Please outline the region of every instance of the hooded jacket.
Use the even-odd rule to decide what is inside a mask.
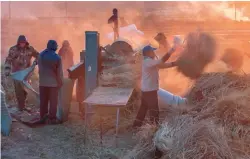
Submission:
[[[58,46],[56,41],[54,40],[49,40],[47,46],[47,47],[44,51],[40,53],[38,60],[39,74],[39,82],[40,86],[49,87],[57,87],[61,85],[62,83],[63,75],[61,58],[60,57],[55,51],[56,51]]]
[[[13,72],[19,71],[28,67],[31,66],[31,60],[33,56],[36,60],[37,60],[39,53],[31,46],[29,44],[25,36],[24,35],[20,35],[17,40],[17,44],[9,49],[9,53],[5,61],[5,69],[11,69],[12,73]],[[26,42],[26,46],[23,48],[22,48],[19,46],[20,42]]]

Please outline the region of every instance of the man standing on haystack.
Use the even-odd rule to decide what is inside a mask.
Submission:
[[[114,38],[114,40],[117,40],[119,37],[119,33],[118,18],[118,11],[115,7],[113,10],[113,14],[108,20],[108,24],[114,23],[113,24]]]
[[[37,63],[37,58],[39,54],[32,46],[30,46],[25,36],[24,35],[20,35],[15,46],[13,46],[9,49],[9,53],[6,59],[5,64],[5,75],[8,76],[9,76],[12,71],[12,73],[15,72],[20,71],[27,68],[31,66],[31,60],[33,56],[36,60],[35,59],[34,63]],[[16,97],[17,98],[18,106],[19,110],[21,111],[25,109],[26,100],[27,96],[27,92],[25,91],[21,82],[14,80],[14,84]]]

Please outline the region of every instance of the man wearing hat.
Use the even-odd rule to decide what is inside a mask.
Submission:
[[[24,35],[20,35],[18,38],[17,43],[14,47],[13,45],[9,50],[9,53],[5,61],[5,66],[4,64],[5,71],[5,75],[8,76],[9,76],[11,72],[14,72],[22,70],[27,68],[31,66],[31,60],[33,56],[35,59],[35,61],[33,62],[37,63],[37,58],[39,54],[32,46],[30,46],[25,36]],[[24,89],[22,85],[19,81],[14,81],[15,92],[18,104],[19,110],[21,110],[21,111],[25,109],[25,105],[26,101],[27,93]]]
[[[173,62],[165,63],[169,58],[175,50],[176,46],[175,46],[168,51],[161,59],[157,59],[156,56],[155,52],[156,48],[154,48],[149,45],[143,48],[143,57],[142,68],[141,89],[142,93],[141,100],[141,105],[138,112],[136,119],[134,122],[133,127],[140,127],[142,124],[146,114],[149,109],[150,120],[152,124],[158,124],[159,122],[159,115],[158,98],[158,94],[157,94],[159,87],[159,69],[168,68],[176,66],[176,62]]]

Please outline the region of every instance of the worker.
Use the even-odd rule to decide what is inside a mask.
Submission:
[[[60,57],[56,52],[56,51],[58,47],[57,42],[54,40],[49,40],[47,44],[47,48],[42,52],[40,54],[38,59],[39,75],[39,80],[40,102],[40,121],[41,123],[45,123],[48,118],[48,124],[57,124],[61,122],[56,118],[56,117],[58,101],[58,96],[59,90],[62,86],[63,82],[63,77],[62,62]],[[50,105],[49,112],[48,114],[48,104]]]
[[[147,45],[142,50],[144,58],[142,64],[142,68],[141,89],[142,93],[141,98],[141,105],[135,120],[132,127],[136,128],[141,126],[148,110],[149,110],[149,112],[151,124],[155,124],[158,125],[159,123],[159,110],[158,101],[159,79],[159,69],[168,68],[170,68],[176,66],[176,62],[165,63],[176,49],[176,45],[168,51],[161,59],[156,59],[156,55],[154,51],[157,49],[149,45]],[[156,158],[160,158],[162,156],[162,152],[156,148],[155,152],[155,156]]]
[[[24,35],[20,35],[18,38],[17,43],[14,47],[13,45],[9,50],[9,53],[5,61],[5,66],[4,64],[5,71],[5,75],[8,76],[9,76],[11,72],[13,73],[27,68],[31,66],[31,63],[32,57],[36,59],[35,60],[34,63],[37,64],[37,58],[39,54],[28,42],[25,36]],[[18,81],[14,80],[14,85],[15,93],[18,105],[19,110],[21,111],[26,110],[26,105],[27,93],[23,87],[22,83]]]
[[[68,73],[67,69],[73,66],[74,64],[73,58],[74,54],[69,42],[70,41],[64,40],[62,46],[59,51],[58,54],[61,57],[63,69],[63,74],[68,77]]]
[[[159,112],[158,101],[159,79],[159,69],[170,68],[176,66],[176,62],[165,63],[170,57],[175,50],[176,50],[177,46],[172,47],[161,59],[155,59],[156,55],[154,51],[157,49],[149,45],[148,45],[143,48],[143,57],[142,68],[141,89],[142,93],[141,100],[141,105],[133,125],[134,128],[139,127],[142,125],[143,121],[148,110],[149,110],[150,120],[152,124],[156,124],[156,126],[159,122]]]
[[[108,24],[114,23],[113,24],[114,38],[114,40],[117,40],[119,37],[119,33],[118,18],[118,11],[115,7],[113,10],[113,14],[108,20]]]

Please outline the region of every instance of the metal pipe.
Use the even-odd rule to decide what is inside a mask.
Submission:
[[[117,108],[116,119],[116,136],[115,134],[116,139],[115,137],[116,147],[118,147],[118,139],[117,141],[118,137],[119,121],[120,109],[120,108]]]

